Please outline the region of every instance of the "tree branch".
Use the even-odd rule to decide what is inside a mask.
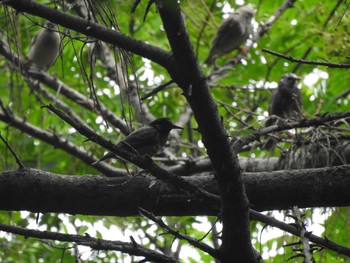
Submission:
[[[193,215],[217,215],[221,212],[219,202],[214,205],[209,205],[206,199],[196,195],[192,192],[185,192],[151,176],[123,177],[71,176],[54,174],[35,169],[24,169],[0,173],[0,210],[27,210],[35,212],[48,212],[80,214],[124,216],[131,216],[138,215],[137,207],[142,207],[147,210],[158,215],[180,216]],[[350,165],[328,168],[307,169],[297,170],[284,170],[272,172],[256,173],[243,173],[243,179],[252,208],[259,211],[287,209],[294,205],[301,208],[312,207],[350,206],[350,192],[345,190],[350,187]],[[183,179],[187,183],[215,194],[220,193],[214,176],[196,176]]]
[[[120,129],[122,133],[127,134],[130,132],[124,121],[117,117],[113,112],[108,109],[101,103],[99,103],[99,107],[97,107],[92,99],[89,99],[85,96],[67,85],[60,80],[56,77],[54,77],[46,72],[40,71],[27,71],[24,66],[26,62],[22,59],[14,52],[10,48],[0,34],[0,54],[13,64],[15,69],[19,72],[25,77],[28,76],[46,85],[53,90],[59,94],[63,95],[70,100],[83,107],[84,108],[96,113],[102,114],[110,124],[111,124],[116,128]],[[37,87],[44,92],[47,93],[47,91],[42,87]]]
[[[142,207],[158,215],[173,216],[200,215],[218,215],[220,211],[219,202],[215,207],[208,204],[207,200],[178,189],[152,177],[125,177],[111,178],[92,176],[60,175],[35,169],[24,168],[0,173],[0,210],[9,210],[13,211],[24,210],[44,213],[49,212],[94,215],[115,216],[139,216],[138,208]],[[295,205],[302,207],[349,206],[350,194],[347,190],[350,186],[350,165],[329,168],[271,172],[254,174],[250,173],[244,174],[243,178],[252,207],[259,210],[283,210]],[[298,236],[301,232],[293,226],[251,210],[250,214],[251,218]],[[219,192],[214,176],[197,176],[184,179],[189,183],[215,193]],[[325,238],[309,235],[310,241],[346,255],[350,256],[350,249],[338,245]],[[329,184],[330,179],[333,183]]]
[[[84,150],[63,138],[47,131],[39,128],[29,123],[24,120],[22,120],[15,116],[13,114],[9,109],[2,106],[3,112],[0,112],[0,120],[17,129],[31,136],[47,143],[53,146],[58,149],[61,149],[70,154],[78,158],[84,162],[89,165],[93,162],[97,160],[92,154]],[[107,176],[126,176],[127,174],[124,170],[116,168],[105,163],[101,163],[95,166],[94,168],[102,173]]]
[[[265,48],[261,49],[265,52],[273,55],[287,60],[292,62],[296,62],[302,64],[315,65],[322,66],[326,66],[330,68],[335,68],[346,69],[350,68],[350,64],[333,63],[329,62],[323,62],[307,60],[294,58],[294,57],[282,54]]]
[[[1,134],[1,131],[0,133],[0,138],[3,142],[5,145],[9,150],[15,159],[17,164],[20,169],[25,167],[24,166],[23,164],[15,152],[10,145]]]
[[[219,252],[206,244],[198,240],[186,235],[179,233],[179,231],[173,229],[166,224],[165,225],[164,221],[158,218],[153,214],[145,210],[146,209],[139,208],[141,215],[142,215],[153,221],[161,227],[168,231],[170,234],[179,239],[185,240],[186,241],[193,246],[207,253],[213,257],[214,258],[218,258],[219,256]]]
[[[282,230],[292,234],[296,236],[300,236],[300,230],[294,226],[290,224],[285,223],[275,219],[276,218],[266,216],[261,214],[255,214],[254,212],[254,217],[258,220],[265,223],[267,225],[274,227],[276,227]],[[308,237],[310,241],[321,246],[334,251],[340,254],[350,257],[350,250],[348,247],[342,246],[329,240],[328,238],[322,238],[315,235],[309,233]]]
[[[288,130],[294,128],[304,128],[324,125],[328,122],[341,119],[346,118],[350,116],[350,111],[345,111],[347,112],[342,112],[330,114],[326,114],[322,116],[318,116],[312,119],[307,120],[303,119],[297,122],[287,122],[282,124],[270,126],[262,129],[259,131],[247,136],[241,138],[237,140],[233,143],[233,147],[235,151],[239,151],[242,147],[253,141],[258,140],[260,136],[265,135],[272,132]]]
[[[196,194],[206,199],[208,203],[216,204],[220,198],[216,195],[203,190],[187,182],[181,177],[170,173],[166,170],[160,167],[153,162],[151,157],[147,156],[142,156],[134,154],[129,151],[115,145],[110,142],[97,134],[93,131],[80,123],[76,123],[65,114],[51,105],[44,106],[45,107],[76,129],[79,133],[86,137],[90,140],[98,144],[112,152],[125,160],[134,164],[148,171],[153,175],[159,179],[171,184],[177,187],[178,189],[188,191],[192,193]]]
[[[172,78],[184,92],[184,94],[191,107],[198,125],[203,141],[216,174],[220,190],[220,195],[222,199],[222,212],[223,228],[222,245],[220,249],[220,256],[223,262],[231,262],[232,256],[239,262],[257,262],[257,257],[250,240],[249,219],[249,211],[248,202],[243,184],[241,178],[240,168],[237,157],[230,147],[228,135],[221,122],[215,102],[211,95],[205,78],[199,67],[198,62],[183,21],[179,4],[176,0],[167,1],[161,0],[156,1],[156,2],[173,54],[175,64],[175,68],[168,70]]]
[[[91,237],[87,234],[85,236],[68,234],[63,234],[54,232],[46,231],[42,231],[27,229],[15,226],[11,226],[0,223],[0,230],[5,232],[23,236],[27,238],[32,237],[40,239],[45,239],[66,242],[73,242],[79,245],[91,247],[92,249],[100,251],[101,250],[109,251],[110,250],[118,251],[132,255],[139,256],[143,257],[149,261],[162,263],[165,262],[174,263],[178,263],[178,260],[159,253],[153,250],[147,248],[138,244],[118,241],[113,241],[95,238]]]
[[[299,232],[301,247],[300,251],[302,251],[302,254],[304,259],[304,263],[311,263],[315,262],[312,256],[312,251],[310,248],[309,239],[309,235],[312,233],[307,232],[305,224],[303,221],[303,216],[300,212],[297,206],[294,206],[292,210],[293,214],[293,217],[295,221],[296,227],[299,231]]]

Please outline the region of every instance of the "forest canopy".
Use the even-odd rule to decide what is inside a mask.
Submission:
[[[8,0],[0,2],[0,138],[0,257],[6,262],[283,262],[346,262],[349,258],[350,150],[349,145],[350,53],[350,28],[349,5],[343,1],[290,0],[266,1],[182,1],[168,0],[133,1],[77,0],[73,1]],[[117,159],[97,161],[108,152]]]

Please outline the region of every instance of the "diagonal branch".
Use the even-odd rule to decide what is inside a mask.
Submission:
[[[140,208],[139,209],[140,213],[144,216],[153,221],[161,227],[168,231],[168,232],[174,236],[179,239],[185,240],[190,244],[195,247],[207,253],[213,257],[216,258],[220,257],[219,256],[218,251],[214,249],[208,245],[196,239],[186,235],[179,233],[179,231],[175,230],[164,223],[164,221],[159,218],[158,218],[153,214],[144,209]]]
[[[267,225],[278,228],[296,236],[300,236],[300,230],[296,227],[290,224],[285,223],[278,220],[272,217],[267,216],[259,213],[252,213],[256,220],[263,222]],[[308,237],[310,241],[314,243],[334,251],[340,254],[350,257],[350,250],[348,247],[340,245],[326,238],[319,237],[313,234],[309,234]]]
[[[20,169],[25,167],[24,166],[23,164],[15,152],[10,145],[6,140],[1,134],[1,131],[0,134],[0,138],[3,142],[5,145],[9,150],[15,159],[17,164]]]
[[[222,199],[223,239],[222,245],[220,249],[221,257],[223,262],[231,262],[233,256],[239,262],[257,262],[257,256],[251,244],[250,238],[249,221],[248,211],[249,212],[248,202],[242,181],[240,167],[237,158],[230,147],[228,135],[222,124],[215,102],[211,95],[203,74],[200,69],[187,31],[185,27],[178,1],[174,0],[169,1],[161,0],[156,1],[168,40],[172,49],[175,64],[175,68],[167,69],[172,78],[183,90],[184,94],[192,109],[210,159],[214,168],[219,185]]]
[[[161,180],[171,184],[178,188],[178,189],[187,191],[206,199],[212,205],[217,205],[220,199],[217,195],[208,192],[199,188],[194,185],[187,182],[181,177],[174,174],[170,173],[153,162],[151,157],[147,156],[143,156],[137,155],[126,150],[113,144],[107,140],[100,136],[90,129],[80,123],[76,123],[65,114],[51,105],[48,105],[43,107],[45,107],[58,116],[63,120],[69,124],[74,128],[81,134],[86,137],[90,140],[98,144],[122,158],[138,166],[143,169],[147,170],[156,177]]]
[[[15,66],[14,68],[26,77],[27,76],[31,77],[32,79],[37,80],[44,84],[51,89],[64,96],[84,108],[96,113],[103,114],[106,120],[115,127],[121,130],[124,134],[128,134],[129,130],[127,126],[124,121],[117,116],[104,105],[100,102],[98,108],[92,99],[89,99],[85,96],[67,85],[57,78],[47,73],[48,72],[26,70],[24,66],[26,62],[22,59],[14,52],[10,48],[0,34],[0,54],[2,55]],[[39,87],[43,92],[47,93],[43,88]]]
[[[87,164],[90,164],[97,160],[92,155],[92,154],[86,151],[63,138],[33,125],[15,116],[9,109],[4,107],[0,99],[0,103],[2,106],[2,112],[0,112],[0,121],[4,122],[11,126],[16,128],[21,131],[31,136],[47,143],[53,146],[58,149],[61,149],[70,154],[78,158]],[[94,168],[102,173],[107,176],[125,176],[126,174],[125,170],[115,168],[105,163],[101,163]]]

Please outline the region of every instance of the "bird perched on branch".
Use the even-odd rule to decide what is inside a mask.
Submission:
[[[229,15],[229,17],[225,19],[219,27],[217,34],[213,41],[209,54],[209,55],[205,61],[205,64],[212,65],[217,57],[224,55],[230,52],[235,49],[238,49],[247,39],[251,31],[251,22],[254,14],[254,10],[249,6],[243,6],[233,13]]]
[[[266,127],[274,125],[280,123],[282,118],[284,121],[289,119],[296,120],[300,119],[301,110],[302,106],[302,100],[300,91],[297,86],[300,79],[298,76],[292,73],[287,73],[280,78],[277,89],[273,91],[270,101],[268,110],[269,118],[266,122]],[[273,149],[277,142],[276,138],[270,138],[264,143],[263,148],[269,150]]]
[[[300,79],[298,76],[292,73],[287,73],[281,77],[276,90],[272,94],[270,101],[268,110],[270,118],[266,121],[266,126],[270,126],[276,124],[277,120],[272,117],[276,116],[283,119],[292,119],[296,120],[300,118],[300,116],[302,105],[302,100],[300,91],[297,86]]]
[[[59,33],[57,31],[58,29],[56,25],[48,21],[44,25],[44,26],[36,35],[33,39],[32,44],[30,50],[28,54],[28,65],[38,70],[47,69],[53,65],[57,58],[59,54],[61,41]]]
[[[183,128],[174,124],[167,118],[160,118],[155,120],[149,124],[136,130],[131,133],[125,138],[115,145],[120,148],[133,154],[140,155],[146,155],[151,156],[155,155],[158,151],[162,149],[166,143],[170,132],[173,129],[183,129]],[[114,158],[126,163],[127,161],[111,152],[109,152],[91,165],[94,165],[110,158]]]

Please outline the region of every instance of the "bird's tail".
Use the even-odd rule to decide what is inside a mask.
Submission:
[[[109,152],[103,156],[98,160],[92,163],[91,165],[93,166],[103,161],[113,157],[114,155],[113,153]]]

